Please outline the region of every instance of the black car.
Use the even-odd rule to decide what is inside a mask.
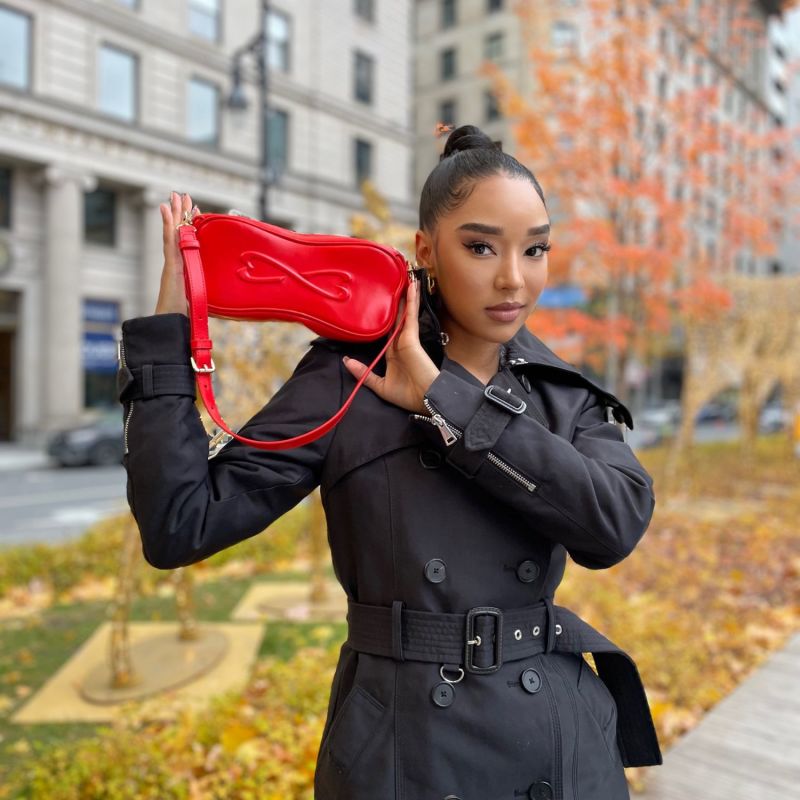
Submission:
[[[120,465],[124,450],[123,421],[118,409],[112,408],[99,413],[95,419],[77,424],[73,427],[59,431],[52,436],[47,445],[47,454],[62,466],[93,465],[105,466]]]

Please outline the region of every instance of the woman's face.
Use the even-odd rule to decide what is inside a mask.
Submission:
[[[498,175],[479,180],[466,201],[457,210],[439,218],[433,241],[423,230],[417,230],[417,261],[434,274],[444,307],[441,317],[442,327],[451,335],[467,341],[473,338],[502,343],[514,336],[532,311],[546,283],[549,245],[549,218],[543,203],[534,186],[526,180]],[[503,312],[491,308],[506,303],[518,304],[517,311]]]

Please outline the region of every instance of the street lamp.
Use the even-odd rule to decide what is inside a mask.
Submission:
[[[264,0],[261,4],[261,30],[257,35],[233,53],[232,89],[226,100],[226,106],[239,116],[248,108],[249,102],[243,88],[241,62],[244,55],[250,53],[256,55],[259,95],[259,129],[261,136],[261,155],[259,167],[259,213],[262,220],[267,222],[269,217],[268,196],[269,185],[277,178],[269,163],[268,150],[268,127],[267,123],[268,101],[268,69],[266,52],[269,44],[269,0]]]

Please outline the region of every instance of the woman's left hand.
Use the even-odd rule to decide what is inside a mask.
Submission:
[[[440,372],[421,344],[419,338],[418,313],[420,298],[420,280],[411,281],[401,303],[394,329],[400,324],[406,305],[408,310],[400,332],[385,352],[386,368],[385,376],[381,377],[373,372],[368,375],[363,385],[371,389],[384,400],[414,412],[428,413],[423,403],[423,395]],[[346,357],[344,363],[349,372],[359,379],[367,366],[355,359]]]

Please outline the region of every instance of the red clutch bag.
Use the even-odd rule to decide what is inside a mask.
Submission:
[[[302,234],[245,216],[215,213],[197,214],[193,217],[187,212],[178,227],[191,329],[191,365],[194,370],[200,396],[212,420],[224,431],[248,445],[267,450],[289,449],[320,438],[340,421],[363,383],[402,328],[406,314],[362,376],[338,412],[315,429],[289,439],[265,441],[239,436],[226,424],[217,407],[210,375],[215,371],[208,328],[208,316],[244,320],[276,320],[300,322],[318,335],[349,341],[370,341],[385,335],[396,321],[400,304],[410,280],[414,280],[414,268],[399,250],[369,240],[340,235]]]

